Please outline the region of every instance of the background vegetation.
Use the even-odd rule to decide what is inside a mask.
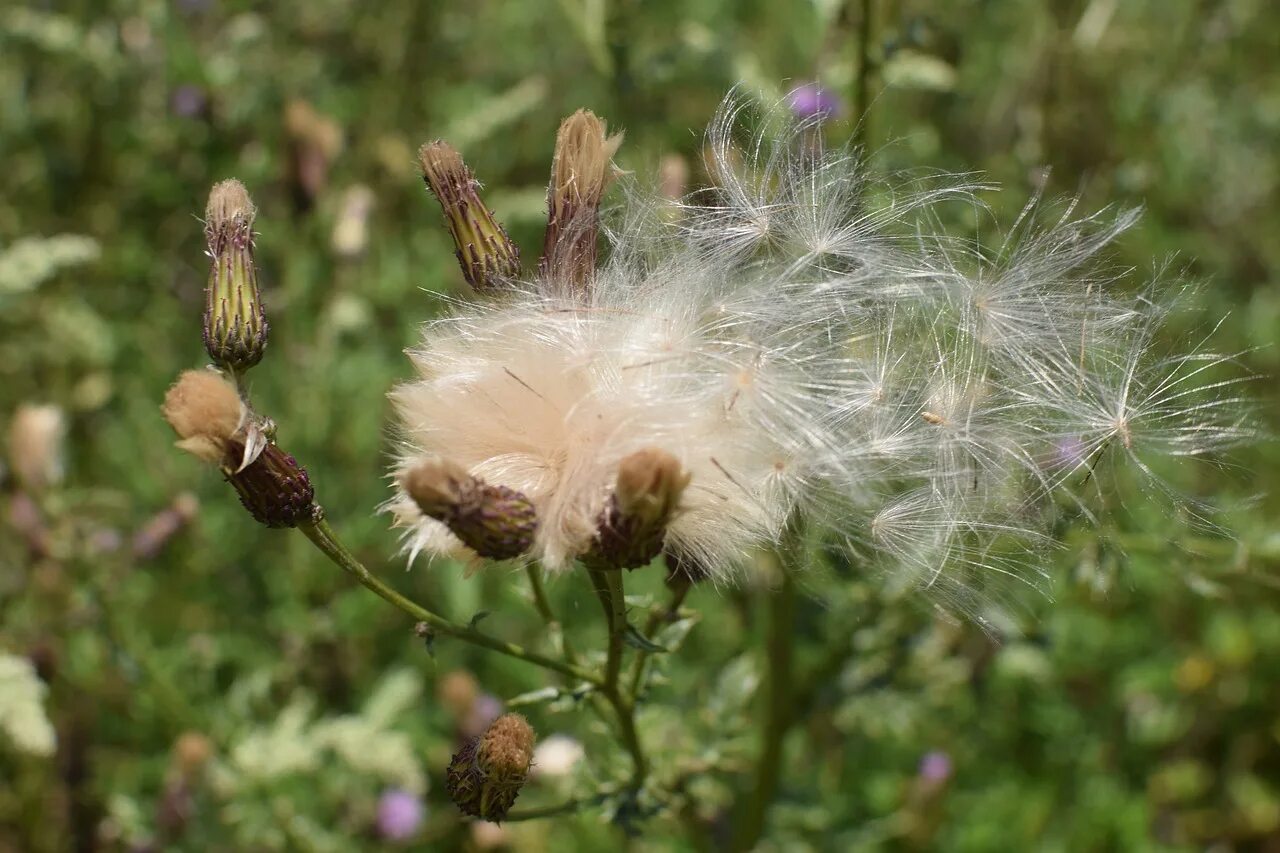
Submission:
[[[0,850],[343,850],[384,845],[564,850],[609,848],[629,829],[639,850],[722,846],[741,817],[760,712],[766,574],[742,590],[695,588],[684,647],[660,662],[662,681],[640,716],[673,805],[639,815],[608,801],[547,820],[473,829],[444,799],[442,773],[458,736],[496,701],[548,686],[543,672],[451,642],[426,650],[399,613],[351,583],[296,535],[255,527],[217,478],[175,450],[156,406],[178,370],[204,363],[198,324],[206,269],[199,215],[212,182],[239,176],[260,206],[258,254],[273,328],[269,356],[250,381],[314,477],[319,498],[361,557],[401,588],[461,620],[486,609],[486,629],[539,648],[550,642],[519,574],[466,577],[449,564],[402,572],[394,535],[372,510],[385,496],[387,388],[410,373],[401,351],[461,280],[435,205],[422,191],[412,155],[419,141],[444,136],[465,152],[528,260],[537,255],[551,146],[560,117],[585,105],[627,130],[623,167],[700,184],[700,130],[726,90],[739,81],[780,97],[793,83],[819,80],[842,99],[845,122],[829,128],[834,141],[847,137],[861,105],[878,167],[982,170],[1006,188],[986,199],[1006,223],[1042,182],[1094,209],[1110,202],[1146,205],[1144,221],[1120,243],[1121,261],[1150,271],[1166,259],[1204,281],[1200,317],[1170,331],[1183,336],[1226,314],[1214,340],[1264,376],[1280,372],[1280,160],[1280,8],[1266,0],[810,0],[579,0],[464,3],[182,0],[71,1],[0,9],[0,425],[14,422],[21,404],[56,404],[66,424],[63,472],[23,475],[34,449],[13,428],[0,517]],[[1220,507],[1237,539],[1207,538],[1142,501],[1098,532],[1064,528],[1053,598],[1031,604],[1019,635],[999,642],[835,561],[807,579],[797,615],[793,720],[765,849],[1280,849],[1280,535],[1276,445],[1262,441],[1219,475],[1185,484]],[[589,756],[562,776],[544,771],[521,796],[522,807],[553,803],[605,787],[625,758],[563,698],[522,707],[542,737],[570,732]],[[570,577],[549,589],[571,641],[599,647],[603,628],[586,583]],[[393,788],[424,796],[427,818],[408,840],[390,842],[377,819],[379,796]],[[1253,385],[1273,429],[1277,403],[1267,378]],[[642,596],[662,597],[661,571],[633,579]]]

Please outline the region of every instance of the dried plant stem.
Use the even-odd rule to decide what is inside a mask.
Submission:
[[[761,751],[756,766],[752,791],[740,818],[731,849],[735,851],[750,851],[763,835],[769,808],[776,794],[781,768],[784,739],[794,719],[792,711],[792,680],[793,650],[797,593],[793,572],[786,555],[779,552],[779,566],[782,578],[780,587],[770,595],[768,600],[766,705],[761,732]]]
[[[299,529],[333,562],[353,576],[363,585],[412,618],[426,624],[433,631],[478,646],[599,686],[602,682],[598,676],[572,664],[527,650],[520,646],[486,635],[471,627],[453,622],[410,600],[378,579],[342,545],[326,521],[322,520],[311,524],[300,525]]]

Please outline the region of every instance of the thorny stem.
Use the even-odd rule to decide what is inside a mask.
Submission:
[[[761,751],[750,797],[741,816],[731,849],[735,851],[748,851],[754,847],[764,833],[768,809],[776,794],[781,767],[784,738],[793,721],[792,706],[792,681],[793,647],[797,593],[793,572],[786,555],[779,553],[781,585],[768,599],[766,708],[761,734]]]
[[[300,530],[333,562],[353,576],[363,585],[412,618],[423,623],[432,631],[448,636],[599,686],[601,682],[598,676],[579,667],[523,648],[480,632],[474,628],[453,622],[412,601],[378,579],[342,545],[326,521],[320,521],[299,526]]]
[[[558,634],[560,638],[561,651],[566,662],[572,665],[577,665],[577,656],[564,632],[563,627],[556,617],[548,599],[543,582],[541,565],[530,561],[525,566],[526,574],[529,580],[535,608],[550,630]]]
[[[648,771],[648,763],[636,730],[634,697],[628,698],[619,688],[622,655],[625,643],[624,635],[627,625],[622,574],[620,570],[588,569],[594,589],[602,604],[609,632],[609,639],[604,680],[600,687],[601,692],[613,707],[618,720],[619,732],[632,759],[633,773],[628,789],[634,794],[642,787]]]
[[[677,614],[693,584],[683,575],[678,575],[676,584],[672,590],[671,600],[664,612],[654,611],[650,613],[644,629],[644,636],[651,641],[662,623],[673,620]],[[631,673],[629,693],[634,701],[638,696],[643,682],[650,653],[641,649],[637,654]]]
[[[526,821],[575,813],[583,809],[599,805],[618,792],[616,787],[601,787],[595,794],[588,797],[576,798],[560,803],[546,806],[517,809],[510,812],[503,818],[503,823]]]

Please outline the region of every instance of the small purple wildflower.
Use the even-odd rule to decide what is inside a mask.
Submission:
[[[946,781],[951,775],[953,769],[951,760],[948,754],[942,751],[930,751],[923,756],[920,762],[918,773],[921,779],[933,783],[940,783]]]
[[[198,86],[191,84],[183,84],[174,89],[170,98],[170,108],[175,115],[185,118],[197,117],[203,113],[207,104],[207,99],[203,90]]]
[[[418,795],[402,789],[391,789],[384,792],[379,799],[377,811],[377,827],[380,834],[386,839],[394,841],[402,841],[413,837],[418,831],[424,819],[425,813],[423,802]]]
[[[475,700],[465,722],[465,730],[471,734],[480,734],[503,714],[503,704],[501,700],[489,693],[481,693]]]
[[[839,98],[831,91],[814,83],[800,86],[790,92],[788,100],[791,111],[798,118],[804,120],[810,119],[825,120],[838,114],[842,110]]]

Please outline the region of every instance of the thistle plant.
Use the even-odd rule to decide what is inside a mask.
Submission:
[[[895,587],[914,587],[983,623],[1010,581],[1040,585],[1051,524],[1064,507],[1094,519],[1120,466],[1145,481],[1148,492],[1208,518],[1208,509],[1180,496],[1161,478],[1167,463],[1212,458],[1253,436],[1231,358],[1193,345],[1164,352],[1157,333],[1187,287],[1162,281],[1136,289],[1105,262],[1105,249],[1137,219],[1133,211],[1080,217],[1036,199],[995,248],[942,232],[948,209],[974,209],[983,186],[962,179],[876,176],[857,150],[824,148],[821,109],[801,120],[730,97],[706,132],[708,188],[674,200],[629,181],[618,204],[601,212],[621,140],[588,111],[567,118],[557,138],[548,195],[548,228],[536,274],[522,274],[519,252],[489,209],[460,153],[441,141],[419,152],[424,181],[440,205],[472,296],[427,323],[410,357],[417,376],[392,390],[399,436],[386,511],[402,532],[406,558],[455,558],[478,570],[502,561],[524,568],[539,614],[556,624],[542,584],[586,582],[600,600],[609,642],[600,655],[519,647],[405,598],[347,551],[325,519],[306,473],[278,444],[274,422],[255,410],[240,380],[262,355],[266,327],[245,237],[231,267],[215,249],[205,336],[220,371],[185,372],[163,406],[184,448],[218,467],[259,523],[300,529],[330,559],[415,621],[421,637],[464,641],[544,668],[609,724],[630,759],[630,773],[586,797],[521,811],[512,805],[529,769],[535,735],[521,718],[504,717],[462,747],[448,769],[450,793],[465,814],[491,820],[543,817],[610,801],[615,815],[636,817],[671,800],[671,779],[653,779],[652,750],[636,726],[637,706],[650,698],[648,656],[664,651],[652,638],[696,583],[738,584],[767,559],[777,583],[769,652],[769,701],[736,848],[747,849],[759,838],[779,773],[781,736],[794,716],[788,638],[798,584],[819,548],[843,554]],[[662,560],[673,602],[644,625],[633,625],[624,592],[628,573]],[[237,229],[253,216],[247,195],[231,206]]]

